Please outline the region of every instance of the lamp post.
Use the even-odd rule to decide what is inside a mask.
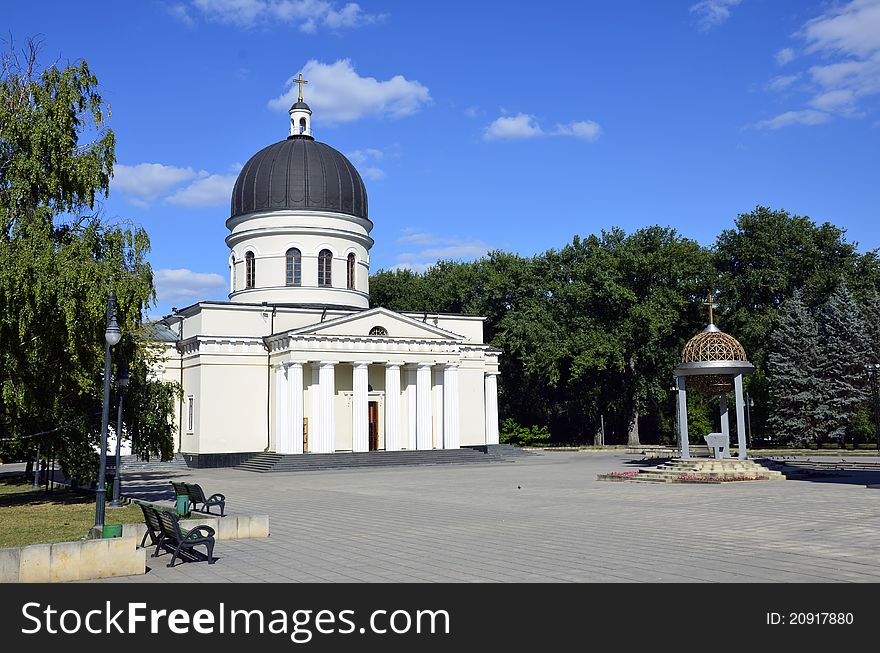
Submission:
[[[120,503],[121,465],[120,454],[122,434],[123,396],[129,381],[127,365],[124,357],[120,355],[118,363],[117,385],[119,397],[118,398],[118,408],[116,434],[115,468],[112,499],[110,503],[111,507],[119,507]]]
[[[102,528],[104,524],[106,491],[105,484],[107,436],[109,419],[109,410],[111,374],[111,348],[120,342],[122,334],[116,321],[115,308],[115,297],[111,289],[108,299],[107,310],[107,322],[105,332],[105,359],[103,405],[102,410],[101,441],[99,472],[96,494],[96,509],[95,528]]]

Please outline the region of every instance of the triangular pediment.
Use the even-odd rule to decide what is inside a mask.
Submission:
[[[463,340],[464,336],[445,330],[431,323],[430,315],[427,321],[418,320],[381,307],[375,308],[334,319],[309,325],[289,331],[288,335],[311,335],[366,336],[397,338],[423,338],[453,340]],[[381,333],[382,328],[387,334]]]

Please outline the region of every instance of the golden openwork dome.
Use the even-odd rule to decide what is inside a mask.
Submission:
[[[692,338],[683,349],[681,363],[720,361],[747,361],[746,352],[740,343],[733,337],[717,329],[714,325],[710,324],[706,329]]]

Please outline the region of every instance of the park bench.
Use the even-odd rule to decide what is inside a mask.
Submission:
[[[225,495],[218,493],[213,494],[207,498],[200,485],[181,482],[171,481],[173,487],[177,496],[188,496],[193,510],[206,513],[211,514],[211,507],[218,506],[220,510],[220,517],[225,516]],[[198,508],[198,504],[202,504],[202,509]]]
[[[210,564],[214,564],[213,550],[215,542],[215,530],[207,525],[200,525],[188,530],[181,527],[177,515],[167,510],[155,510],[159,523],[161,536],[156,549],[152,557],[157,557],[162,550],[172,553],[172,558],[166,567],[173,567],[178,557],[206,561]],[[201,545],[205,546],[206,553],[202,553],[194,548]]]
[[[151,546],[160,544],[161,540],[161,526],[156,507],[150,504],[144,503],[139,501],[135,501],[140,507],[143,513],[146,531],[139,547],[144,547],[148,536],[151,541]]]

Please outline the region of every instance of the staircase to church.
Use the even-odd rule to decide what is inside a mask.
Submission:
[[[513,462],[507,459],[517,453],[499,448],[490,449],[489,454],[477,449],[462,448],[447,450],[404,451],[391,452],[380,451],[353,453],[286,455],[271,453],[262,453],[235,467],[240,470],[264,473],[275,472],[317,471],[321,470],[374,467],[452,464],[481,464],[501,462]],[[518,452],[527,455],[532,455],[527,452]]]
[[[160,459],[142,460],[138,457],[134,455],[120,456],[120,462],[124,472],[129,471],[145,471],[171,469],[187,469],[187,465],[183,455],[179,453],[175,453],[172,459],[167,461],[161,461]],[[112,464],[112,458],[108,458],[108,464]]]

